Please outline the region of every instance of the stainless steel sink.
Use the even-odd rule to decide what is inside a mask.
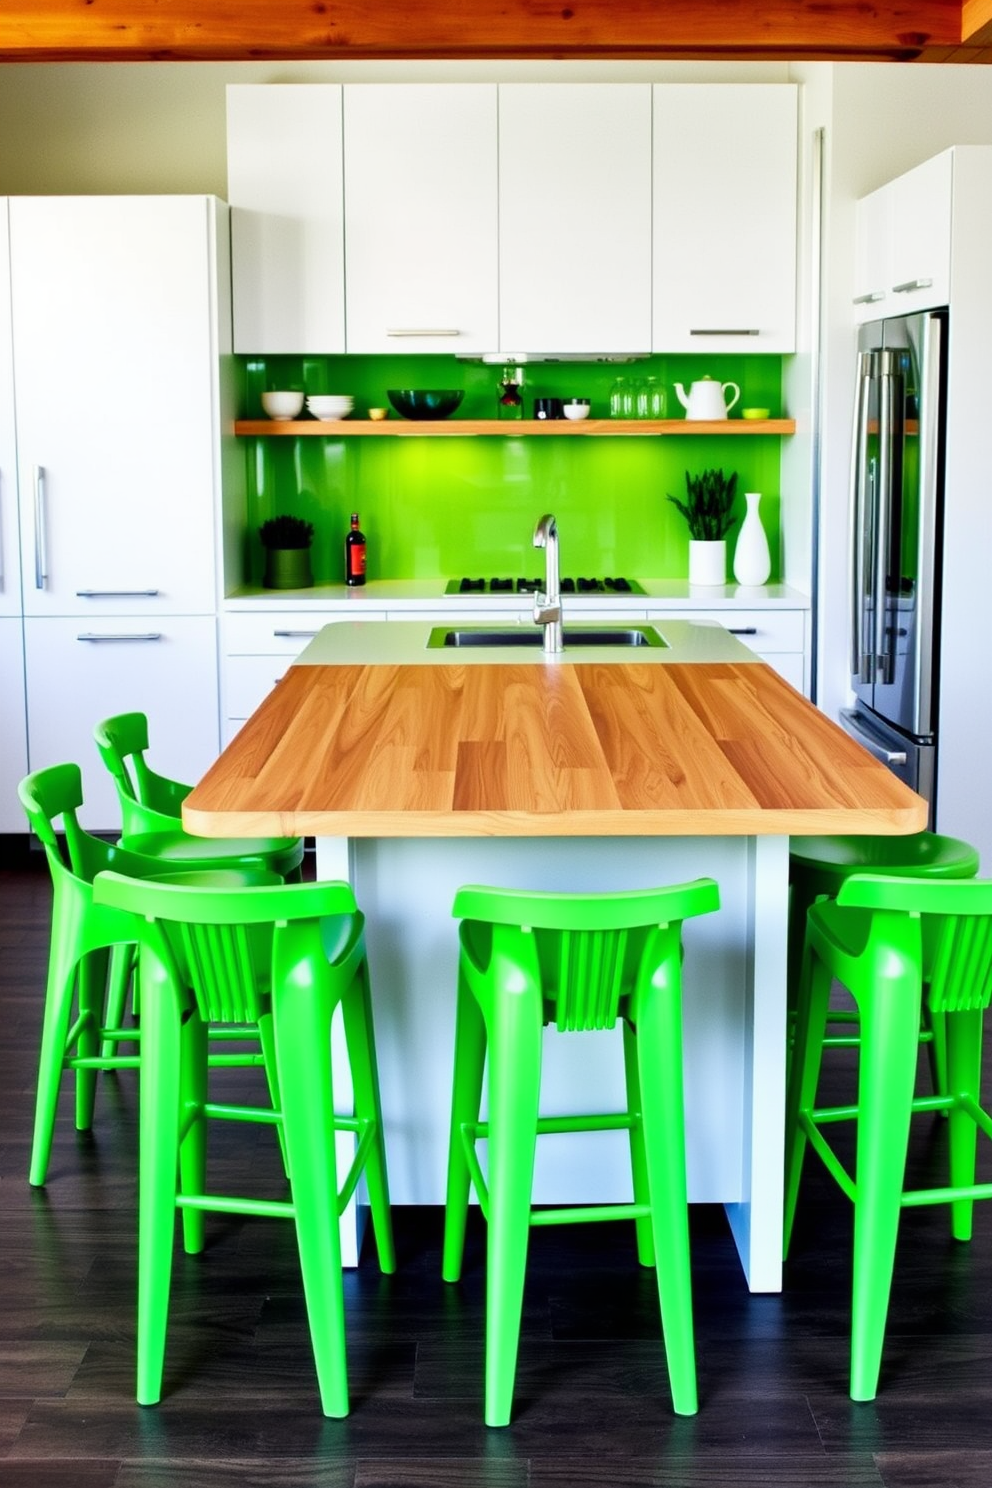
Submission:
[[[430,633],[427,648],[506,647],[542,648],[543,643],[543,627],[522,625],[499,627],[434,627]],[[565,649],[577,647],[608,647],[612,648],[667,647],[667,642],[652,625],[585,627],[565,626],[563,636]]]

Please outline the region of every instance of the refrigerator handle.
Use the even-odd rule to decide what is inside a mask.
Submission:
[[[889,622],[886,589],[893,496],[893,441],[895,436],[894,401],[896,378],[892,370],[892,358],[883,352],[879,377],[879,479],[874,586],[874,627],[873,652],[876,671],[885,665],[887,646],[886,626]]]
[[[865,659],[864,614],[864,600],[867,563],[865,517],[867,508],[864,486],[867,473],[867,450],[869,391],[871,376],[871,352],[861,352],[858,359],[850,483],[851,583],[851,671],[854,678],[861,681]]]
[[[921,377],[919,419],[920,500],[918,622],[916,631],[918,692],[916,702],[916,713],[920,732],[929,732],[933,725],[934,632],[937,616],[937,562],[941,399],[940,390],[942,321],[934,315],[928,319],[921,357]]]

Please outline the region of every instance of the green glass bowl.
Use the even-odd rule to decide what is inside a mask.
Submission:
[[[387,389],[387,396],[395,411],[405,418],[419,420],[440,419],[448,417],[460,404],[464,396],[464,390],[441,390]]]

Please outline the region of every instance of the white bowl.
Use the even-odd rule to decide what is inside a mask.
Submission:
[[[274,420],[289,420],[295,418],[303,408],[304,396],[301,391],[264,391],[261,396],[262,407],[268,416]]]
[[[590,405],[588,401],[583,402],[565,402],[563,406],[563,411],[565,418],[574,421],[585,419],[590,415]]]
[[[309,395],[306,400],[308,410],[313,417],[322,420],[337,420],[345,418],[354,410],[354,398],[350,395]]]

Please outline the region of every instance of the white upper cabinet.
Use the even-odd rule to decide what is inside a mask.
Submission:
[[[0,616],[19,616],[21,612],[21,596],[16,467],[16,448],[14,414],[11,317],[8,245],[8,205],[5,199],[0,198]]]
[[[497,88],[495,84],[357,84],[344,87],[345,225],[347,348],[350,353],[483,353],[496,349],[498,332]]]
[[[952,196],[954,150],[947,150],[909,171],[857,202],[854,316],[858,323],[888,315],[899,315],[950,304]]]
[[[795,349],[797,218],[797,88],[790,84],[660,84],[654,86],[654,231],[653,350],[663,352],[789,352]]]
[[[551,84],[499,84],[499,215],[500,347],[506,352],[591,353],[648,352],[651,335],[651,85]]]
[[[342,101],[341,85],[236,85],[227,88],[227,137],[228,201],[232,209],[231,229],[235,351],[242,353],[341,353],[345,348]]]
[[[10,201],[11,286],[24,608],[26,615],[81,615],[89,613],[207,613],[215,610],[215,505],[219,460],[219,356],[230,351],[230,309],[215,276],[219,236],[222,262],[228,253],[226,208],[212,197],[110,197],[21,197]]]

